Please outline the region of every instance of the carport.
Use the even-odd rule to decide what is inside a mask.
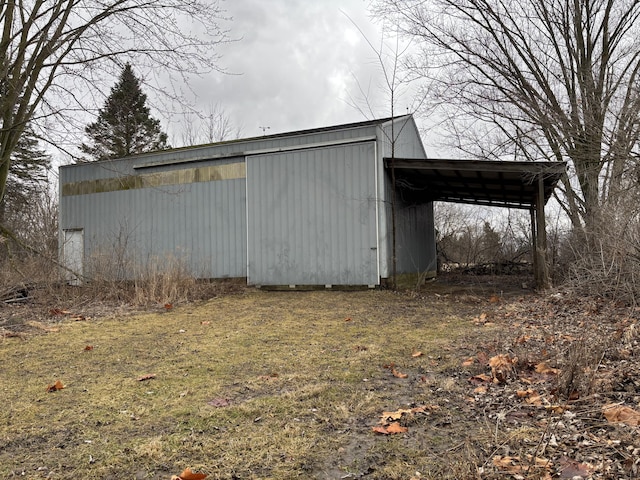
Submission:
[[[566,172],[566,162],[535,162],[435,159],[384,158],[385,166],[395,180],[396,191],[405,203],[418,204],[436,201],[525,209],[530,210],[533,245],[533,261],[536,286],[543,289],[550,286],[549,272],[547,258],[547,240],[544,208],[562,175]]]

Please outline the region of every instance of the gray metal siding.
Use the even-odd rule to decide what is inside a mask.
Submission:
[[[436,272],[436,253],[433,217],[433,203],[419,205],[399,205],[397,211],[397,265],[398,273],[411,273]]]
[[[328,284],[347,285],[378,285],[375,164],[375,143],[369,142],[360,144],[339,146],[276,154],[249,157],[247,161],[248,219],[248,283],[259,285],[324,285]]]
[[[397,268],[399,273],[416,273],[414,263],[424,267],[421,271],[431,269],[430,264],[435,262],[435,235],[433,231],[420,231],[411,228],[414,222],[410,219],[414,216],[424,219],[426,229],[433,224],[433,215],[431,206],[420,207],[425,211],[420,210],[416,211],[406,210],[407,206],[402,204],[402,198],[397,198],[396,220]],[[383,158],[392,156],[392,143],[391,122],[387,122],[379,127],[378,141],[379,169],[379,189],[381,197],[380,220],[380,261],[381,277],[388,278],[392,275],[392,257],[393,253],[392,230],[392,191],[390,171],[383,166]],[[393,148],[394,157],[417,158],[427,158],[414,120],[410,117],[400,117],[394,120],[394,132],[395,144]]]
[[[148,268],[152,263],[167,263],[172,259],[178,259],[194,274],[201,277],[242,277],[246,275],[246,260],[245,179],[221,181],[180,185],[61,197],[61,229],[83,228],[85,233],[85,258],[89,267],[95,255],[112,255],[119,247],[126,247],[128,258],[135,263],[135,270]],[[135,272],[128,272],[127,276],[131,278]]]
[[[415,123],[411,117],[401,117],[393,121],[394,127],[393,137],[391,130],[391,122],[388,122],[380,127],[382,132],[379,136],[382,142],[383,157],[391,157],[392,153],[392,138],[396,140],[393,146],[394,156],[398,158],[419,158],[423,159],[427,157]]]
[[[377,127],[373,124],[368,126],[349,128],[342,130],[331,130],[320,132],[278,137],[274,138],[270,137],[252,139],[163,151],[139,155],[120,159],[97,162],[91,162],[62,166],[59,171],[63,183],[114,177],[118,175],[132,175],[140,166],[164,162],[176,162],[168,165],[145,167],[144,172],[153,172],[171,169],[180,168],[180,162],[192,161],[202,165],[224,163],[225,161],[214,157],[233,155],[244,157],[246,152],[267,149],[287,148],[325,142],[345,141],[362,137],[375,135]]]

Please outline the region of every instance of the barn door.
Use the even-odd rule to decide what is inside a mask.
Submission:
[[[83,229],[64,230],[63,249],[63,265],[69,270],[65,270],[65,277],[69,284],[77,286],[82,284],[84,252]]]
[[[377,231],[375,165],[375,148],[373,142],[369,142],[247,157],[247,232],[248,236],[247,279],[250,285],[379,285]]]

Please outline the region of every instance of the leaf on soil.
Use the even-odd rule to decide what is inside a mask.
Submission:
[[[407,412],[410,410],[405,410],[401,409],[394,412],[383,412],[381,416],[381,422],[379,423],[386,424],[387,424],[389,419],[390,420],[399,420],[405,412]]]
[[[393,434],[404,433],[408,432],[408,428],[402,426],[397,422],[393,422],[386,426],[379,425],[379,426],[372,427],[372,431],[376,433],[386,435]]]
[[[424,355],[423,352],[419,351],[416,351],[412,353],[412,357],[416,358]]]
[[[528,404],[536,406],[543,406],[542,398],[536,390],[530,389],[525,390],[517,390],[516,393],[517,396],[522,399]]]
[[[484,374],[480,374],[469,378],[469,382],[477,384],[479,383],[490,382],[492,381],[492,377],[488,375]]]
[[[462,366],[470,366],[474,364],[475,362],[475,358],[473,357],[469,357],[469,358],[462,362]]]
[[[344,321],[346,322],[350,322],[352,321],[351,317],[346,317]]]
[[[372,426],[372,431],[379,434],[387,435],[391,432],[388,432],[386,427],[384,426],[374,426],[373,428]]]
[[[604,415],[609,422],[614,423],[623,423],[629,426],[640,426],[640,412],[626,406],[615,404],[609,404],[602,407]]]
[[[136,380],[140,382],[149,380],[154,379],[156,378],[156,374],[147,374],[136,378],[138,379]]]
[[[550,405],[545,407],[547,410],[557,414],[562,414],[567,410],[566,406],[558,405]]]
[[[489,359],[489,365],[491,368],[493,380],[496,383],[505,383],[512,373],[514,368],[513,365],[518,361],[517,357],[512,357],[508,354],[499,354]]]
[[[479,394],[483,394],[487,393],[488,389],[489,388],[485,385],[480,385],[473,390],[474,393]]]
[[[489,298],[489,302],[492,303],[498,303],[502,300],[501,299],[498,295],[491,295]]]
[[[201,321],[201,323],[200,321],[201,325],[209,325],[212,323],[209,321]]]
[[[473,320],[473,322],[477,325],[486,323],[487,318],[487,314],[485,313],[481,313],[478,317],[474,317]]]
[[[391,371],[393,375],[395,377],[403,379],[408,378],[408,374],[402,373],[397,370],[394,368],[392,368]]]
[[[71,312],[67,310],[63,310],[58,308],[53,308],[49,310],[50,315],[55,316],[65,315],[69,315],[72,313]]]
[[[553,463],[548,459],[527,455],[527,459],[522,459],[517,456],[512,457],[510,456],[494,456],[492,460],[493,465],[501,470],[505,471],[510,474],[516,476],[520,476],[524,473],[528,473],[535,469],[542,475],[534,477],[546,480],[547,479],[551,479],[550,471]],[[540,470],[545,471],[544,474]]]
[[[412,415],[418,413],[425,413],[425,412],[439,409],[439,406],[435,405],[428,406],[427,404],[420,406],[408,409],[399,409],[396,411],[384,411],[381,416],[380,424],[384,425],[388,425],[390,421],[396,421],[401,419],[405,415]]]
[[[91,345],[86,345],[84,349],[86,351],[90,351],[94,349],[95,348]]]
[[[180,475],[176,476],[175,475],[171,477],[171,480],[201,480],[206,478],[208,474],[198,473],[194,473],[190,468],[186,468]]]
[[[206,403],[209,405],[218,408],[230,406],[231,401],[225,398],[215,398]]]
[[[47,387],[47,391],[48,393],[55,392],[59,390],[61,390],[65,387],[60,380],[58,380],[52,385],[48,385]]]
[[[552,375],[556,375],[560,373],[560,369],[554,368],[547,366],[546,362],[543,362],[536,365],[535,366],[535,371],[538,373]]]
[[[564,456],[559,459],[558,470],[560,474],[559,478],[568,479],[576,477],[587,478],[591,476],[595,469],[594,469],[593,465],[581,463],[573,459]]]
[[[171,310],[173,307],[174,306],[170,303],[165,303],[164,306],[165,310]]]
[[[408,428],[406,427],[401,426],[398,422],[393,422],[388,426],[386,428],[387,432],[391,434],[405,433],[408,432]]]

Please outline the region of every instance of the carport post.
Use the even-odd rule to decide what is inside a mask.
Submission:
[[[540,284],[539,274],[538,263],[537,242],[536,221],[536,216],[535,201],[530,210],[531,241],[532,256],[534,280],[536,287]]]
[[[547,261],[547,243],[546,226],[544,206],[545,201],[544,190],[544,183],[543,176],[539,175],[537,179],[538,185],[535,203],[535,229],[532,221],[532,231],[534,231],[534,274],[537,288],[542,290],[550,288],[551,284],[549,274],[549,269]]]

